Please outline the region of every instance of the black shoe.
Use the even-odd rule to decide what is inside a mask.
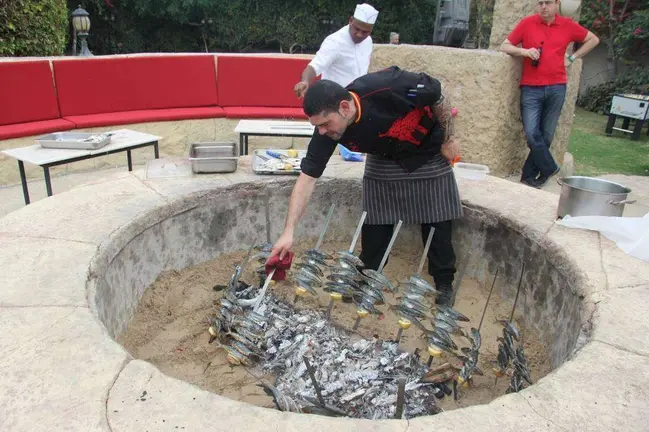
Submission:
[[[440,293],[436,300],[436,304],[450,306],[450,303],[452,295],[452,285],[447,283],[442,284],[436,284],[436,288]]]
[[[525,178],[527,179],[521,179],[520,182],[528,186],[535,188],[540,189],[540,187],[537,183],[535,179],[529,178]]]
[[[540,187],[544,186],[548,181],[550,178],[554,176],[560,172],[560,167],[557,167],[557,168],[552,174],[548,176],[540,175],[535,181],[539,188]]]

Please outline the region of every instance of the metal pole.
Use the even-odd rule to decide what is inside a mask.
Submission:
[[[325,221],[324,227],[316,244],[315,248],[317,251],[320,247],[322,243],[332,216],[334,211],[335,205],[335,203],[331,203],[333,204],[331,205]]]
[[[260,295],[253,308],[253,311],[257,312],[262,301],[273,277],[276,269],[273,269],[267,276],[263,287]]]
[[[490,291],[482,314],[478,329],[478,333],[479,332],[483,323],[483,322],[490,299],[491,296],[494,288],[498,273],[499,273],[499,268],[497,268],[495,273]]]
[[[303,359],[310,377],[320,404],[324,407],[326,405],[323,396],[322,396],[320,388],[315,376],[315,370],[314,370],[306,356],[304,356]]]
[[[435,231],[435,227],[431,227],[426,243],[424,249],[416,275],[420,275],[423,269],[423,268],[428,251],[432,242],[433,236]]]
[[[266,227],[266,231],[267,243],[270,244],[271,242],[271,228],[270,207],[270,193],[266,193],[265,203],[265,207]]]
[[[397,397],[395,419],[401,419],[403,415],[403,410],[405,402],[405,387],[406,381],[404,377],[399,378],[398,387]]]
[[[381,273],[386,262],[389,254],[396,240],[396,238],[401,227],[403,222],[400,219],[399,221],[395,229],[394,229],[392,237],[388,246],[385,252],[381,262],[377,271]]]
[[[454,305],[457,293],[461,285],[462,280],[465,274],[471,255],[471,250],[468,250],[465,256],[458,275],[458,278],[456,278],[450,302],[451,307],[455,306]]]
[[[512,310],[509,320],[509,322],[512,322],[517,303],[519,297],[520,291],[522,285],[522,281],[525,267],[525,263],[526,262],[522,261],[522,265],[521,272],[514,304]]]
[[[365,218],[366,220],[367,212],[363,211],[354,235],[350,246],[349,251],[351,253],[353,252],[356,245],[358,239],[361,233],[362,228]]]

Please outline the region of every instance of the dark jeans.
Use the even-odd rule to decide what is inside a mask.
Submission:
[[[434,279],[437,286],[452,284],[454,278],[456,258],[451,240],[452,232],[452,220],[430,224],[421,224],[422,242],[426,243],[431,227],[435,227],[435,232],[428,253],[428,272]],[[362,251],[360,257],[366,268],[377,270],[389,243],[394,229],[394,225],[373,225],[363,224],[361,236]],[[412,263],[412,272],[414,275],[418,261]]]
[[[534,179],[540,174],[547,177],[553,174],[558,167],[551,154],[549,149],[552,142],[565,99],[566,89],[566,84],[544,86],[522,86],[520,104],[524,130],[530,151],[523,167],[521,179]]]

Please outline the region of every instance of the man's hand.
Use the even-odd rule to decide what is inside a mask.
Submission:
[[[308,88],[308,84],[304,81],[300,81],[295,85],[294,90],[296,97],[301,98],[299,99],[303,98],[305,93]]]
[[[540,55],[539,51],[535,48],[531,48],[529,49],[522,49],[521,54],[521,56],[531,58],[529,59],[535,60],[539,59]]]
[[[274,256],[279,255],[279,259],[282,260],[289,251],[293,244],[293,234],[285,231],[282,234],[275,244],[274,244],[270,254],[269,259]]]
[[[454,137],[450,137],[441,147],[441,153],[444,158],[450,163],[451,163],[460,155],[459,146],[455,141]]]

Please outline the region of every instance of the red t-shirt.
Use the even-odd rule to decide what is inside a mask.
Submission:
[[[556,15],[554,21],[549,25],[544,22],[539,14],[523,18],[507,38],[515,46],[521,43],[523,48],[541,48],[541,54],[538,66],[533,68],[531,58],[524,57],[521,85],[541,86],[567,83],[567,77],[565,65],[565,55],[567,47],[571,42],[583,42],[589,31],[569,18]]]

